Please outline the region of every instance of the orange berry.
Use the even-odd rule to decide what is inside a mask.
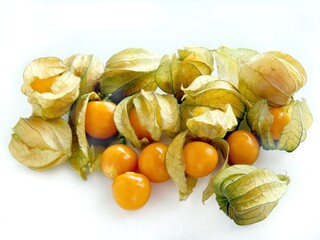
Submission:
[[[271,125],[270,130],[273,140],[279,140],[281,136],[283,128],[290,122],[290,118],[288,114],[285,112],[283,108],[269,108],[270,112],[273,117],[273,121]]]
[[[260,150],[260,146],[258,141],[254,134],[250,132],[243,130],[237,130],[232,133],[227,137],[226,141],[228,142],[229,146],[229,156],[228,160],[230,164],[248,164],[250,165],[254,163],[257,159],[259,155]]]
[[[194,177],[203,177],[211,173],[215,168],[218,162],[218,154],[215,148],[209,144],[204,142],[199,141],[195,141],[189,143],[185,145],[183,151],[184,155],[185,169],[186,173]]]
[[[114,178],[121,174],[122,174],[128,171],[135,171],[137,168],[138,161],[138,157],[136,153],[133,149],[126,145],[122,144],[114,144],[105,149],[105,150],[102,155],[100,161],[100,168],[104,173],[107,177]]]
[[[113,116],[116,106],[114,103],[107,101],[92,101],[87,104],[85,119],[85,130],[87,134],[94,138],[101,139],[106,139],[116,134],[118,132],[113,119]]]
[[[41,79],[37,77],[34,77],[34,79],[31,84],[31,87],[33,90],[38,92],[41,93],[51,92],[51,88],[56,79],[60,76],[58,75],[43,79]]]
[[[116,177],[113,181],[112,186],[112,190],[113,196],[118,205],[122,208],[126,210],[135,210],[139,209],[145,205],[149,199],[151,191],[151,186],[150,182],[148,178],[142,174],[133,172],[127,172]]]
[[[166,181],[170,179],[170,176],[167,171],[165,159],[168,146],[163,143],[157,142],[149,145],[143,149],[140,155],[138,162],[139,170],[140,172],[148,177],[150,181],[155,182],[162,182]]]
[[[139,140],[146,138],[150,140],[151,141],[152,139],[150,134],[146,128],[147,127],[142,126],[137,113],[136,108],[133,108],[129,113],[129,117],[130,123],[136,134]]]

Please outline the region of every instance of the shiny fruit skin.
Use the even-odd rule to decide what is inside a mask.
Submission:
[[[142,126],[137,113],[136,108],[133,108],[129,113],[129,117],[130,123],[136,134],[138,139],[141,140],[144,138],[148,138],[150,142],[152,140],[151,136],[147,129],[143,126]]]
[[[100,163],[100,168],[108,178],[114,178],[121,174],[122,174],[128,171],[136,171],[138,162],[138,156],[134,150],[128,146],[123,144],[115,144],[106,148],[101,156]]]
[[[116,106],[114,103],[107,101],[90,101],[87,105],[85,117],[85,130],[87,134],[94,138],[99,139],[106,139],[111,137],[117,133],[117,129],[113,120],[113,116]]]
[[[118,205],[122,208],[126,210],[136,210],[142,208],[148,201],[150,196],[151,190],[151,186],[150,182],[148,178],[142,174],[133,172],[127,172],[118,176],[113,180],[112,187],[112,193],[115,200]]]
[[[165,158],[168,147],[169,146],[163,143],[157,142],[149,145],[143,149],[139,157],[138,166],[138,168],[140,172],[148,177],[150,181],[160,183],[160,182],[164,182],[170,179],[170,176],[167,171]]]
[[[276,141],[280,139],[282,132],[283,128],[290,122],[290,118],[288,114],[281,108],[270,108],[269,110],[271,114],[273,117],[273,121],[271,125],[270,130],[273,140],[275,140]]]
[[[229,156],[228,161],[231,165],[238,164],[246,164],[250,165],[254,163],[257,159],[259,155],[260,151],[260,146],[258,141],[256,137],[253,133],[243,130],[237,130],[232,133],[227,137],[226,141],[228,142],[229,146]]]
[[[185,170],[188,175],[195,177],[203,177],[209,174],[214,170],[217,165],[218,161],[218,155],[217,151],[214,147],[207,143],[199,141],[195,141],[188,143],[184,146],[183,150],[184,156]]]

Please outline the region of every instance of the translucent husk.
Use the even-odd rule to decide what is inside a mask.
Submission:
[[[173,181],[177,187],[179,191],[179,197],[180,201],[186,200],[192,192],[197,182],[197,178],[190,176],[186,174],[185,169],[183,149],[185,145],[190,141],[198,140],[203,141],[208,143],[217,149],[219,156],[219,162],[224,162],[222,169],[227,166],[228,150],[228,144],[224,139],[220,138],[212,139],[200,138],[194,134],[188,131],[183,131],[176,136],[169,145],[166,156],[166,165],[168,173]],[[211,183],[215,173],[213,173],[213,176],[203,194],[203,202],[207,200],[213,193],[213,189]]]
[[[258,222],[266,218],[271,212],[285,193],[286,193],[290,179],[287,175],[277,175],[271,171],[266,169],[261,169],[248,165],[234,165],[218,172],[213,181],[214,191],[216,195],[216,198],[221,210],[223,210],[237,225],[246,225]]]
[[[219,109],[211,110],[207,107],[197,107],[193,109],[193,117],[186,119],[186,125],[187,129],[199,137],[202,137],[210,139],[219,138],[223,138],[229,130],[230,131],[234,130],[238,124],[237,120],[232,110],[231,105],[227,104],[225,112]]]
[[[306,83],[307,79],[306,72],[300,63],[290,55],[276,51],[272,51],[268,52],[260,53],[253,56],[246,61],[239,64],[239,82],[238,89],[251,103],[255,103],[260,99],[266,99],[269,106],[276,107],[287,105],[291,100],[293,95]]]
[[[142,88],[147,91],[152,91],[156,89],[157,85],[154,79],[154,75],[159,65],[160,61],[159,56],[144,49],[138,48],[129,48],[114,54],[106,63],[105,69],[100,81],[100,89],[102,94],[109,96],[114,101],[118,103],[124,98],[139,92]]]
[[[80,92],[79,94],[80,96],[87,93],[93,92],[97,87],[99,83],[100,78],[102,75],[104,71],[104,65],[98,58],[93,55],[80,54],[76,54],[71,56],[64,60],[64,62],[69,70],[75,75],[75,76],[80,77],[81,81],[80,82]]]
[[[167,93],[173,94],[179,101],[183,94],[181,87],[188,87],[198,76],[205,75],[210,75],[213,70],[213,58],[211,53],[208,49],[201,47],[189,47],[184,49],[179,49],[177,54],[167,55],[163,56],[159,68],[158,68],[155,76],[155,80],[160,89]]]
[[[242,95],[252,104],[256,102],[260,99],[267,99],[269,106],[278,107],[286,105],[290,102],[293,95],[306,83],[307,79],[306,73],[301,63],[291,56],[285,53],[278,51],[270,51],[260,53],[252,49],[240,48],[229,48],[223,46],[213,51],[217,67],[219,77],[224,80],[228,81],[238,88]]]
[[[182,102],[180,108],[180,113],[182,121],[182,127],[185,129],[189,129],[191,123],[189,122],[195,120],[200,124],[209,130],[216,131],[214,136],[206,136],[212,138],[224,137],[225,133],[233,129],[243,117],[248,107],[248,103],[233,85],[226,81],[214,78],[213,76],[200,76],[193,81],[187,88],[182,88],[185,94],[182,99]],[[202,115],[201,120],[199,115]],[[204,119],[206,123],[204,124]]]
[[[72,131],[72,152],[71,156],[69,160],[74,169],[80,174],[81,178],[85,180],[90,172],[91,173],[98,168],[101,155],[104,149],[103,147],[96,147],[89,144],[86,134],[85,127],[85,115],[88,102],[96,100],[97,101],[101,100],[99,96],[95,92],[91,92],[83,95],[76,101],[72,107],[69,118],[69,123],[71,127]]]
[[[163,132],[166,132],[168,136],[175,136],[180,130],[180,119],[177,100],[172,95],[166,94],[160,94],[153,91],[147,91],[141,90],[140,93],[133,95],[122,100],[117,106],[114,115],[114,119],[117,129],[124,137],[130,141],[133,146],[138,148],[150,142],[147,138],[139,139],[131,125],[129,117],[130,111],[134,108],[136,109],[141,125],[145,127],[154,141],[159,141]]]
[[[288,152],[294,151],[306,138],[307,130],[311,127],[313,120],[311,113],[305,100],[299,101],[292,100],[288,105],[282,107],[286,113],[290,116],[290,120],[288,124],[283,128],[279,141],[274,141],[271,134],[270,130],[272,122],[272,116],[269,110],[269,106],[266,100],[259,100],[248,112],[247,117],[247,121],[249,126],[259,137],[263,148],[268,150],[273,149],[284,150]]]
[[[257,54],[258,52],[254,50],[245,48],[231,48],[224,46],[222,46],[212,52],[217,66],[217,70],[219,78],[228,81],[233,85],[238,88],[239,79],[238,74],[238,67],[242,62],[247,61],[251,57]]]
[[[33,115],[39,116],[45,118],[56,118],[61,116],[68,112],[72,104],[77,98],[79,94],[79,88],[80,78],[68,71],[62,60],[52,57],[45,58],[40,58],[33,61],[26,67],[23,77],[25,79],[21,89],[24,94],[28,96],[28,100],[31,104],[33,109]],[[32,87],[32,84],[37,78],[44,81],[50,78],[55,78],[48,92],[39,92]]]
[[[72,136],[70,127],[63,118],[59,118],[46,120],[36,116],[32,116],[29,118],[21,118],[14,127],[12,137],[9,146],[9,150],[16,160],[30,168],[36,170],[45,170],[65,162],[71,155],[71,146]]]

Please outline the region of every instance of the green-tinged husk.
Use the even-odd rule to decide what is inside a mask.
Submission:
[[[80,90],[79,95],[81,96],[84,94],[92,92],[95,90],[104,71],[104,65],[98,58],[93,55],[77,54],[71,56],[64,60],[64,62],[69,71],[70,71],[76,76],[81,78],[80,85]]]
[[[222,46],[217,49],[213,50],[213,55],[217,66],[217,70],[219,78],[223,80],[229,81],[230,83],[236,87],[238,87],[239,80],[238,73],[238,65],[247,60],[258,53],[257,51],[251,49],[243,48],[231,48],[223,46]]]
[[[251,49],[221,47],[212,51],[217,65],[218,74],[220,78],[231,82],[252,105],[260,99],[266,99],[269,106],[277,107],[286,105],[290,102],[292,97],[307,81],[307,75],[302,65],[293,57],[285,53],[278,51],[270,51],[260,53]]]
[[[81,178],[85,180],[88,174],[92,172],[98,168],[98,163],[101,155],[104,149],[103,147],[97,147],[90,145],[87,139],[85,128],[85,115],[88,102],[95,100],[99,102],[100,98],[95,92],[91,92],[83,95],[76,101],[72,107],[69,118],[69,123],[71,127],[72,131],[72,154],[69,160],[74,169],[80,174]]]
[[[159,56],[144,49],[138,48],[129,48],[114,54],[106,63],[105,69],[100,81],[100,87],[101,93],[108,96],[111,95],[112,100],[118,103],[124,98],[133,94],[138,93],[142,89],[148,91],[152,91],[156,89],[157,85],[154,79],[155,72],[160,64],[160,58]]]
[[[65,162],[71,155],[71,149],[72,135],[70,127],[63,118],[49,119],[46,120],[36,116],[32,116],[28,118],[21,118],[14,127],[12,137],[9,146],[9,150],[16,160],[30,168],[36,170],[45,170]]]
[[[234,130],[238,124],[237,120],[232,110],[231,105],[227,104],[225,112],[219,109],[210,110],[210,108],[206,107],[197,107],[193,109],[193,117],[186,119],[186,125],[187,129],[199,137],[209,138],[210,139],[219,138],[223,138],[229,130],[230,131]]]
[[[278,203],[282,196],[286,193],[290,179],[287,175],[277,175],[271,171],[266,169],[261,169],[248,165],[234,165],[218,172],[213,182],[214,192],[216,194],[216,198],[221,210],[239,225],[246,225],[258,222],[266,218]]]
[[[227,166],[228,145],[224,139],[218,138],[212,140],[208,139],[200,138],[188,131],[183,131],[176,136],[169,145],[166,156],[166,162],[167,170],[171,178],[177,187],[179,191],[179,197],[180,201],[187,199],[192,192],[197,182],[197,178],[187,175],[185,171],[184,155],[183,150],[184,147],[188,142],[197,140],[204,141],[215,147],[219,154],[219,162],[224,162],[223,168]],[[210,197],[213,193],[213,190],[209,184],[206,189],[203,197],[204,201]]]
[[[224,137],[225,133],[234,129],[238,123],[243,117],[248,107],[248,103],[233,85],[226,81],[217,79],[212,76],[200,76],[193,81],[187,88],[182,88],[185,94],[180,107],[180,111],[182,123],[182,127],[187,130],[190,126],[190,121],[196,121],[210,130],[216,136],[205,136],[212,139],[220,137]],[[203,115],[200,119],[199,115]]]
[[[215,140],[213,143],[216,149],[218,149],[219,157],[219,162],[221,163],[221,167],[216,173],[212,174],[208,183],[205,189],[202,194],[202,203],[205,203],[214,193],[214,187],[213,183],[217,174],[218,173],[226,168],[230,166],[228,162],[229,148],[229,146],[226,140],[217,138],[219,139],[215,139]]]
[[[119,132],[130,141],[133,146],[139,148],[150,142],[148,138],[139,139],[131,125],[129,117],[130,111],[134,108],[136,109],[139,120],[142,126],[145,127],[154,141],[159,141],[163,131],[166,132],[168,136],[174,137],[180,130],[180,120],[177,100],[171,95],[157,93],[153,91],[147,91],[141,90],[140,93],[130,96],[122,100],[117,106],[114,115],[114,121]]]
[[[169,145],[168,148],[166,155],[166,165],[168,173],[180,192],[184,194],[191,191],[188,191],[187,180],[185,172],[185,166],[183,158],[183,148],[185,144],[192,136],[186,131],[179,133],[172,141]],[[186,195],[182,198],[186,199]]]
[[[295,59],[289,55],[278,51],[271,51],[269,52],[260,53],[253,56],[246,61],[241,63],[238,65],[239,71],[239,81],[238,88],[241,93],[253,104],[260,99],[266,99],[269,106],[276,107],[287,105],[291,100],[293,95],[306,83],[307,79],[306,72],[300,63]]]
[[[259,137],[263,148],[269,150],[273,149],[284,150],[288,152],[292,152],[298,147],[300,143],[304,141],[306,137],[307,131],[312,124],[313,119],[311,113],[305,100],[299,101],[292,100],[288,105],[282,107],[287,114],[289,115],[290,119],[289,123],[283,128],[279,141],[274,141],[271,134],[270,130],[273,119],[271,113],[270,113],[268,104],[266,100],[260,100],[248,111],[247,118],[248,125],[249,125],[253,132],[257,133]]]
[[[187,190],[188,191],[184,192],[179,191],[179,201],[185,201],[193,191],[193,190],[197,183],[198,179],[198,178],[190,176],[191,175],[187,175],[186,178],[186,182]]]
[[[159,67],[156,72],[155,80],[160,89],[167,93],[172,94],[179,100],[183,95],[182,87],[188,87],[198,76],[205,75],[210,75],[213,70],[213,59],[212,55],[208,49],[201,47],[189,47],[187,48],[178,50],[177,54],[167,55],[163,56]]]

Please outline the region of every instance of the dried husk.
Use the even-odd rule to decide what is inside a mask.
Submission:
[[[226,140],[221,138],[217,138],[212,142],[214,147],[218,150],[219,158],[219,162],[221,165],[221,166],[218,171],[213,173],[211,176],[209,181],[205,189],[202,194],[202,202],[205,203],[214,193],[214,187],[213,182],[214,182],[217,175],[217,174],[230,166],[228,162],[229,148],[229,146]]]
[[[248,165],[234,165],[218,172],[213,182],[214,190],[216,195],[216,199],[222,211],[239,225],[246,225],[255,223],[263,220],[268,216],[279,201],[286,192],[290,181],[289,177],[285,175],[277,175],[271,171],[266,169],[261,169]]]
[[[235,116],[238,122],[243,118],[248,106],[248,102],[233,85],[226,81],[214,78],[213,76],[200,76],[194,80],[192,84],[188,87],[183,89],[185,94],[182,99],[183,100],[180,107],[180,112],[183,129],[187,129],[186,121],[195,117],[198,108],[202,113],[204,108],[206,112],[210,113],[206,118],[210,123],[211,127],[217,128],[215,125],[218,120],[221,124],[219,125],[226,131],[232,130],[237,124],[234,120]],[[210,119],[214,110],[220,110],[214,112],[214,118]],[[226,121],[223,124],[221,121],[224,116]],[[214,137],[222,137],[223,133]],[[231,105],[232,111],[228,110]],[[226,114],[225,116],[222,113]]]
[[[230,131],[234,130],[238,124],[237,120],[232,110],[231,105],[227,104],[225,112],[219,109],[210,110],[210,108],[206,107],[197,107],[193,109],[193,117],[186,119],[186,125],[187,129],[199,137],[209,138],[207,139],[223,138],[229,130]]]
[[[9,145],[9,149],[14,158],[21,163],[30,168],[36,170],[45,170],[51,168],[64,162],[71,156],[71,149],[72,135],[70,127],[64,119],[60,118],[46,120],[36,116],[32,116],[28,118],[21,118],[14,127],[12,137]]]
[[[68,69],[68,70],[72,72],[75,76],[77,76],[81,78],[80,85],[80,92],[79,94],[80,96],[87,93],[93,92],[98,86],[100,78],[102,75],[104,71],[104,65],[97,57],[93,55],[81,54],[74,54],[63,61]]]
[[[163,56],[159,67],[157,71],[155,76],[155,80],[160,89],[167,93],[173,94],[178,100],[183,96],[183,92],[181,87],[188,87],[198,76],[205,75],[210,75],[213,70],[213,58],[211,52],[207,48],[199,47],[186,47],[188,48],[178,50],[177,54],[167,55]]]
[[[128,97],[122,100],[117,106],[114,115],[114,120],[118,130],[125,138],[129,140],[134,147],[139,148],[150,142],[147,138],[139,139],[131,125],[129,115],[131,109],[135,108],[141,125],[145,127],[154,141],[159,141],[164,131],[167,135],[171,137],[175,136],[180,130],[180,119],[177,100],[172,95],[166,94],[162,94],[152,91],[147,91],[141,90],[140,93]]]
[[[191,137],[193,136],[188,133],[188,131],[183,131],[176,136],[169,145],[168,148],[166,155],[166,165],[168,173],[173,181],[176,185],[178,188],[179,192],[180,192],[184,194],[191,191],[188,191],[187,180],[185,170],[185,166],[183,158],[183,148],[185,144]],[[184,196],[183,199],[186,199],[186,196]]]
[[[288,152],[292,152],[306,139],[306,135],[308,130],[312,125],[313,119],[312,115],[305,100],[300,101],[296,100],[292,100],[288,105],[282,107],[284,110],[290,117],[290,121],[283,129],[279,141],[274,141],[271,134],[270,130],[272,122],[272,118],[267,101],[262,99],[257,102],[248,112],[247,117],[247,121],[249,126],[259,137],[263,148],[267,150],[274,150],[272,149],[284,150]]]
[[[179,197],[180,201],[186,200],[192,192],[197,182],[197,178],[190,176],[186,174],[185,169],[184,156],[183,149],[186,144],[191,141],[203,141],[208,143],[214,147],[218,151],[219,155],[219,162],[224,162],[222,169],[223,168],[227,167],[228,146],[227,142],[221,138],[211,139],[200,138],[194,134],[189,131],[183,131],[176,136],[169,145],[166,155],[166,165],[168,173],[173,181],[177,187],[179,191]],[[203,194],[203,202],[207,200],[213,193],[213,189],[211,184],[209,183],[206,189]],[[214,172],[210,181],[211,182],[214,178]]]
[[[23,74],[24,82],[21,89],[24,94],[28,96],[28,100],[31,104],[33,109],[33,115],[39,116],[45,118],[56,118],[61,116],[68,112],[72,104],[77,98],[79,94],[79,88],[80,78],[68,71],[62,60],[54,57],[48,57],[44,58],[40,58],[33,61],[27,66]],[[32,88],[32,84],[35,79],[42,79],[44,80],[52,77],[56,78],[52,85],[50,91],[41,93]]]
[[[217,66],[217,70],[219,78],[223,80],[229,81],[230,83],[236,87],[238,87],[239,80],[238,75],[238,65],[245,61],[246,61],[256,54],[258,54],[258,52],[254,50],[245,48],[231,48],[224,46],[222,46],[217,49],[213,50],[213,55]]]
[[[114,101],[118,103],[124,98],[139,92],[142,88],[147,91],[152,91],[156,89],[157,85],[154,79],[154,75],[160,63],[160,59],[158,55],[141,48],[129,48],[114,54],[106,63],[105,69],[100,81],[100,89],[102,94],[109,96]]]
[[[72,154],[69,160],[74,169],[80,174],[81,178],[85,180],[87,177],[87,175],[97,169],[101,154],[104,149],[103,147],[96,147],[90,144],[89,144],[86,133],[85,128],[85,116],[87,105],[89,101],[97,101],[101,100],[99,96],[94,92],[92,92],[83,95],[78,99],[72,107],[69,118],[69,123],[71,127],[72,131]]]
[[[292,97],[307,81],[307,75],[302,65],[290,55],[277,51],[266,52],[257,54],[238,65],[239,71],[239,83],[238,88],[241,93],[253,104],[260,99],[266,99],[269,106],[278,107],[286,105],[291,101]]]

